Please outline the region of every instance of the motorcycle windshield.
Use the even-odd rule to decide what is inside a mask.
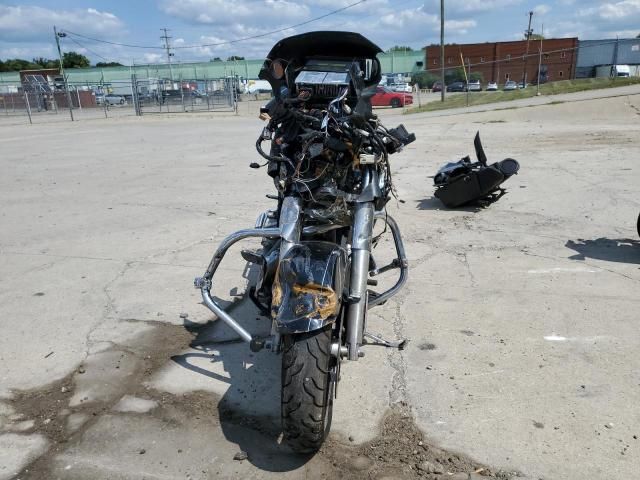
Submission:
[[[321,56],[325,57],[348,58],[375,58],[377,54],[382,52],[382,49],[360,34],[353,32],[325,31],[315,31],[289,37],[277,42],[266,57],[271,60],[280,59],[291,59]]]
[[[304,242],[291,248],[280,261],[273,286],[272,297],[272,315],[279,324],[284,324],[314,322],[322,322],[334,319],[338,314],[340,308],[346,252],[340,246],[327,242],[314,241]]]

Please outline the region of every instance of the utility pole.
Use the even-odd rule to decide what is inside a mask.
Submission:
[[[444,16],[444,0],[440,0],[440,4],[441,34],[441,49],[440,53],[441,75],[441,101],[444,102],[445,100],[445,92],[446,88],[445,83],[445,68],[444,63],[445,55],[444,32],[445,25]]]
[[[544,34],[544,24],[542,24],[542,29],[540,38],[539,57],[538,67],[537,86],[537,91],[536,95],[539,96],[540,94],[540,79],[541,75],[542,53],[542,49]]]
[[[526,87],[527,73],[527,65],[529,52],[530,42],[531,37],[533,32],[531,28],[532,19],[534,12],[530,10],[529,15],[529,20],[528,27],[525,33],[526,38],[527,42],[526,47],[526,52],[524,60],[523,80],[523,87]]]
[[[67,79],[64,71],[62,54],[60,44],[59,38],[66,37],[66,33],[62,32],[58,32],[54,24],[53,28],[58,52],[59,56],[60,72],[61,72],[66,93],[71,120],[74,121],[72,101],[71,96],[69,90]]]
[[[171,57],[175,55],[169,50],[171,49],[169,41],[169,39],[173,38],[167,35],[168,29],[166,28],[161,28],[160,30],[164,32],[164,36],[159,37],[164,40],[165,44],[165,48],[167,56],[168,66],[169,66],[170,78],[173,84],[173,76],[171,62]],[[172,88],[173,90],[173,86],[172,84]]]

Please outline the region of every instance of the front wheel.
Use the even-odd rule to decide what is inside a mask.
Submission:
[[[283,337],[282,377],[281,396],[281,415],[284,438],[293,450],[300,453],[312,453],[319,450],[330,429],[333,403],[332,399],[330,374],[331,366],[331,325],[324,329],[302,334],[287,335]]]
[[[401,102],[400,99],[396,98],[393,98],[390,104],[392,108],[397,108],[401,106]]]

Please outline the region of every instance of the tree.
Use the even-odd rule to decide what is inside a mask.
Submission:
[[[417,84],[421,88],[429,88],[429,89],[433,87],[433,83],[440,80],[440,77],[430,72],[419,72],[412,75],[412,83]]]
[[[214,57],[214,58],[209,61],[211,62],[220,62],[223,60],[219,57]]]
[[[47,69],[56,68],[60,65],[59,64],[58,60],[47,59],[42,57],[37,57],[39,58],[33,58],[31,62],[40,66],[40,68]]]
[[[88,58],[81,54],[72,51],[64,53],[63,58],[63,68],[85,68],[90,66],[90,62]]]
[[[233,55],[229,57],[228,56],[227,61],[236,61],[245,60],[245,57]]]
[[[401,46],[397,45],[388,49],[388,51],[389,53],[394,52],[409,52],[414,50],[409,46]]]
[[[530,40],[544,40],[545,38],[543,35],[539,34],[533,34],[530,36]],[[525,35],[525,39],[526,41],[526,37]]]
[[[3,64],[0,71],[11,72],[16,71],[37,69],[43,68],[41,66],[35,63],[22,59],[7,59]]]
[[[636,38],[640,39],[640,35],[639,33],[636,37]]]
[[[116,62],[99,62],[94,66],[99,67],[119,67],[124,66],[120,63]]]

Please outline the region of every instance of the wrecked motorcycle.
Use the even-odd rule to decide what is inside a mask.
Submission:
[[[270,82],[274,97],[261,112],[261,119],[269,121],[256,142],[257,152],[267,161],[262,165],[251,163],[252,168],[266,167],[273,180],[278,195],[268,195],[278,206],[259,215],[255,228],[238,231],[225,238],[215,253],[204,275],[195,280],[195,287],[201,290],[204,304],[256,351],[266,349],[282,355],[281,376],[281,417],[284,437],[293,450],[304,453],[318,451],[329,430],[342,359],[357,360],[365,355],[362,346],[369,343],[402,349],[407,341],[391,342],[367,331],[367,310],[384,303],[401,289],[407,278],[408,265],[398,225],[385,209],[393,193],[389,157],[416,139],[402,125],[387,130],[372,111],[370,100],[381,78],[381,67],[377,58],[380,48],[359,34],[347,32],[312,32],[283,39],[273,47],[260,71],[259,78]],[[272,322],[271,333],[267,338],[256,338],[217,303],[211,296],[214,275],[227,250],[236,242],[253,237],[262,238],[259,250],[242,250],[242,257],[260,271],[257,283],[249,289],[249,297]],[[395,247],[394,258],[388,265],[378,266],[371,252],[389,233]],[[367,287],[377,285],[376,276],[393,269],[400,270],[392,287],[382,292],[374,292]]]

